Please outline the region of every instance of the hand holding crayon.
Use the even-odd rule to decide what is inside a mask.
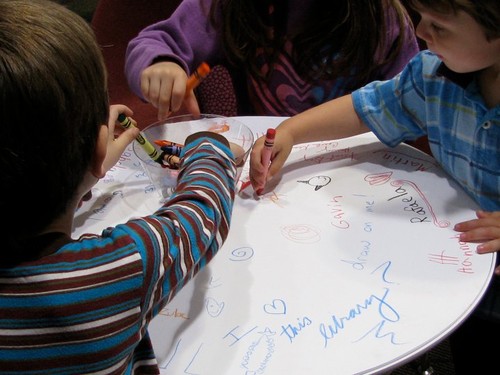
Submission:
[[[160,155],[154,146],[149,142],[144,134],[141,131],[137,137],[136,136],[136,141],[140,144],[149,157],[155,161],[161,164]],[[131,127],[136,127],[137,123],[132,119],[128,117],[122,113],[118,116],[118,120],[123,127],[127,129]]]
[[[136,140],[141,146],[151,159],[160,164],[165,168],[167,167],[176,169],[179,168],[180,162],[180,158],[176,155],[171,154],[164,151],[160,153],[148,140],[144,134],[145,133],[140,132],[136,139]],[[136,127],[137,123],[132,119],[128,117],[123,114],[118,115],[118,120],[124,128]],[[180,150],[179,153],[180,156]]]
[[[266,179],[269,168],[269,166],[271,159],[272,152],[274,145],[274,140],[276,132],[277,131],[273,128],[269,128],[266,133],[266,136],[263,149],[262,148],[261,161],[263,165],[266,169]],[[261,195],[263,191],[263,188],[261,188],[256,191],[257,195]]]

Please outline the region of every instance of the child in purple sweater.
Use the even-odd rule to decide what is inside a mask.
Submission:
[[[162,119],[179,110],[183,104],[190,113],[199,113],[199,107],[193,92],[186,93],[186,79],[204,60],[210,65],[223,64],[230,70],[237,96],[240,115],[248,114],[290,116],[347,93],[373,80],[393,78],[419,49],[408,13],[398,0],[339,0],[327,2],[313,1],[270,1],[184,0],[170,18],[147,27],[128,43],[125,72],[132,91],[158,108],[158,118]]]

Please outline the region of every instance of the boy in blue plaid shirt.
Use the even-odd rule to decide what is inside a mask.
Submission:
[[[427,43],[428,49],[415,56],[401,73],[391,80],[373,82],[347,96],[328,102],[285,120],[277,129],[270,168],[266,178],[266,169],[260,161],[265,137],[257,139],[251,155],[250,176],[253,188],[257,191],[265,186],[267,180],[280,170],[295,144],[348,137],[371,131],[385,144],[392,147],[404,141],[409,141],[427,135],[432,154],[448,174],[456,180],[481,208],[474,219],[456,224],[454,229],[459,232],[461,241],[478,243],[477,252],[481,254],[500,251],[500,0],[409,0],[406,2],[420,14],[420,21],[416,29],[417,35]],[[471,318],[452,337],[452,344],[457,353],[456,360],[474,359],[474,365],[496,360],[494,353],[477,344],[483,342],[485,335],[500,333],[500,267],[497,262],[496,275],[485,296]],[[466,368],[457,362],[457,373]]]

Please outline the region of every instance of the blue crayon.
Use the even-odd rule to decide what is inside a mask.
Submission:
[[[182,147],[174,145],[167,145],[161,147],[161,150],[170,155],[180,156],[182,149]]]

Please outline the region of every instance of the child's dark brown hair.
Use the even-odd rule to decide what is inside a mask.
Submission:
[[[492,39],[500,38],[500,0],[476,0],[472,1],[468,0],[405,0],[408,5],[417,11],[422,8],[428,9],[440,13],[455,13],[459,11],[464,11],[477,21],[477,22],[483,29],[487,38]]]
[[[381,66],[397,56],[402,46],[407,40],[407,36],[403,32],[392,46],[391,53],[385,61],[376,61],[378,46],[386,44],[386,19],[387,7],[395,6],[402,31],[406,22],[411,22],[405,8],[396,0],[325,0],[315,1],[308,17],[308,21],[299,26],[295,35],[286,36],[292,41],[294,49],[292,58],[299,74],[305,79],[334,79],[340,77],[351,77],[351,90],[376,78]],[[237,66],[243,65],[253,76],[259,76],[255,62],[256,51],[261,48],[267,51],[266,56],[271,66],[275,60],[278,52],[282,50],[286,29],[289,2],[285,0],[215,0],[212,4],[212,21],[218,9],[222,9],[222,24],[215,27],[222,27],[223,43],[231,63]]]
[[[6,218],[0,232],[2,237],[7,239],[6,249],[11,250],[16,247],[28,247],[30,238],[41,231],[69,208],[68,204],[75,199],[77,190],[89,168],[93,157],[100,124],[106,124],[109,111],[105,68],[100,49],[87,22],[75,13],[52,1],[34,0],[30,1],[0,0],[0,168],[2,172],[2,180],[0,188],[0,210]]]

